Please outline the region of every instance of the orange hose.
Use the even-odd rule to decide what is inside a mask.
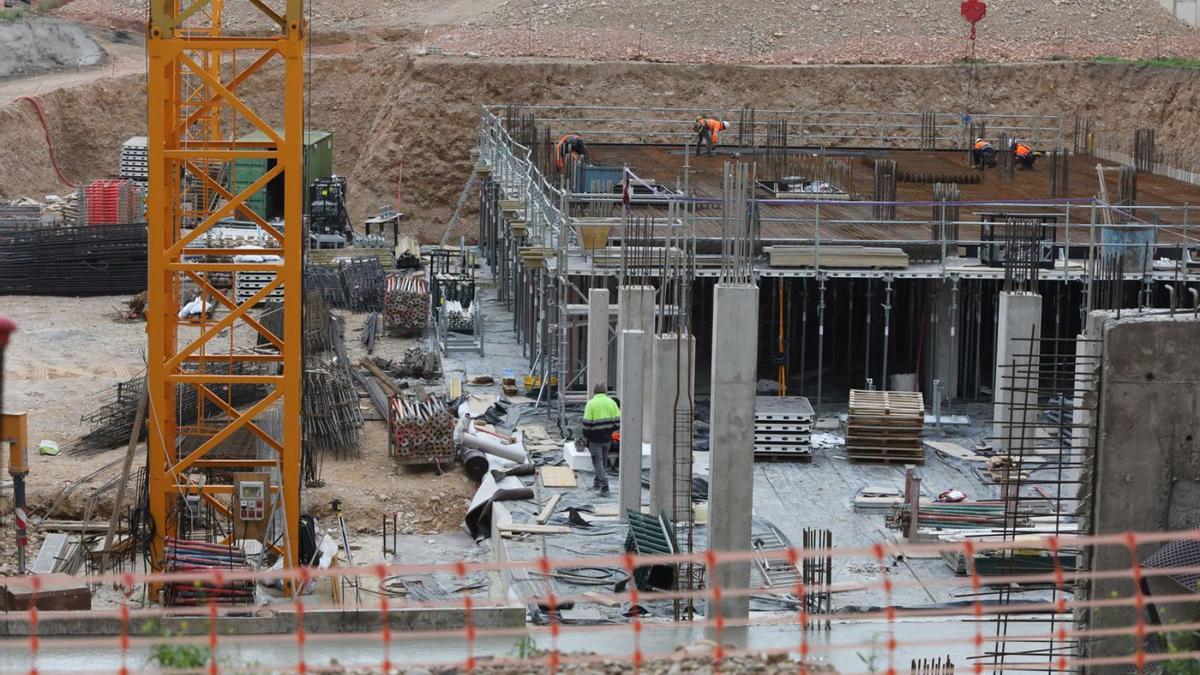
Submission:
[[[67,179],[58,164],[55,155],[52,141],[44,113],[39,101],[32,97],[23,96],[14,100],[18,101],[28,101],[33,105],[44,133],[52,166],[56,174],[60,181],[69,187],[77,189],[78,185]]]

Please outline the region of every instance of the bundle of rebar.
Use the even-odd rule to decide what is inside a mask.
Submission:
[[[936,149],[937,134],[936,113],[931,111],[923,111],[921,114],[921,124],[919,146],[921,150],[931,151]]]
[[[960,207],[957,203],[960,199],[960,192],[957,183],[935,183],[933,187],[933,202],[931,224],[931,238],[936,241],[945,241],[956,243],[959,238]]]
[[[339,272],[331,268],[317,265],[310,265],[305,268],[304,286],[306,293],[317,293],[332,307],[346,307],[346,295]]]
[[[874,160],[874,169],[873,200],[875,203],[872,207],[874,219],[879,221],[888,220],[895,220],[896,214],[896,206],[897,160]]]
[[[726,162],[724,168],[722,223],[722,252],[720,282],[736,284],[752,283],[754,249],[757,242],[756,227],[758,216],[756,203],[752,196],[756,182],[753,165],[743,162]]]
[[[147,267],[147,232],[144,224],[132,224],[33,229],[0,235],[0,294],[87,296],[134,294],[146,289]]]
[[[430,307],[428,287],[424,275],[400,275],[394,274],[387,277],[383,306],[383,324],[389,335],[398,336],[421,334],[426,330],[429,321]]]
[[[393,458],[405,463],[439,463],[443,461],[452,461],[457,455],[452,433],[456,424],[455,417],[440,398],[431,395],[423,400],[413,401],[402,395],[392,395],[390,403],[389,416],[390,438],[389,451]]]
[[[788,123],[786,119],[767,121],[766,138],[764,148],[764,155],[767,178],[778,180],[786,176],[792,175],[791,154],[789,150]]]
[[[1069,197],[1070,193],[1069,177],[1070,173],[1070,155],[1064,148],[1058,148],[1048,153],[1049,165],[1049,195],[1050,199]]]
[[[1079,116],[1077,115],[1074,120],[1074,129],[1072,137],[1072,148],[1073,154],[1091,154],[1094,150],[1094,139],[1092,121],[1091,116]]]
[[[386,275],[385,271],[377,258],[356,258],[341,264],[339,271],[346,301],[345,308],[355,312],[366,311],[377,311],[382,310]]]
[[[1135,129],[1134,149],[1135,170],[1148,172],[1152,170],[1156,154],[1155,141],[1155,129],[1149,128]]]
[[[246,570],[250,569],[245,553],[241,550],[232,546],[168,537],[163,551],[167,572],[193,572],[209,570]],[[235,580],[219,584],[209,581],[170,582],[166,584],[164,598],[168,606],[206,605],[211,603],[224,604],[240,604],[252,602],[254,598],[254,586],[252,580]]]
[[[305,364],[302,409],[302,420],[304,444],[303,461],[305,480],[311,484],[319,483],[321,461],[328,455],[341,459],[356,454],[358,449],[358,430],[364,423],[345,345],[343,320],[330,312],[328,306],[319,294],[311,293],[306,296],[304,323],[305,327]]]
[[[1041,263],[1043,222],[1035,219],[1024,219],[1017,217],[1009,217],[1004,226],[1004,290],[1008,292],[1032,292],[1037,290],[1039,268]]]
[[[81,421],[91,427],[88,432],[65,446],[64,450],[69,453],[91,453],[109,449],[128,443],[133,427],[142,389],[145,385],[145,375],[139,375],[101,393],[103,402],[96,410],[81,417]],[[180,427],[193,425],[204,419],[222,414],[222,409],[210,401],[199,397],[195,386],[181,383],[176,388],[177,421]],[[229,405],[235,408],[257,402],[267,394],[267,386],[259,384],[235,384],[207,383],[207,389]],[[203,372],[209,374],[235,374],[239,375],[266,374],[275,365],[235,362],[231,371],[228,363],[214,362],[206,364]],[[142,427],[139,438],[146,439],[146,426]]]

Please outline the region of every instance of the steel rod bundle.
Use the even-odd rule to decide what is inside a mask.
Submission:
[[[358,449],[358,429],[362,427],[363,419],[346,349],[344,335],[344,321],[330,312],[324,300],[319,294],[311,293],[306,296],[305,318],[305,369],[303,379],[302,420],[304,444],[303,471],[306,482],[316,484],[320,479],[320,464],[327,455],[342,459],[356,454]]]
[[[83,296],[134,294],[146,289],[147,268],[147,235],[145,224],[130,224],[37,229],[0,234],[0,295],[11,294]]]
[[[419,275],[400,275],[394,274],[387,277],[383,305],[383,324],[389,335],[397,336],[421,334],[428,328],[430,308],[428,285],[424,277]]]
[[[346,303],[346,295],[339,272],[328,267],[313,265],[308,265],[305,270],[304,286],[306,293],[317,293],[332,307],[344,307]]]
[[[90,453],[109,449],[127,443],[131,434],[142,389],[145,385],[145,375],[139,375],[101,393],[102,403],[96,410],[81,417],[81,421],[89,425],[91,430],[63,448],[67,453]],[[179,424],[181,428],[194,425],[199,421],[222,413],[222,409],[207,399],[201,400],[195,387],[189,384],[178,384],[176,390]],[[207,389],[234,408],[257,402],[267,393],[267,386],[259,384],[228,384],[208,383]],[[237,374],[266,374],[273,364],[234,363],[232,373]],[[228,363],[213,362],[207,364],[203,372],[225,374],[230,372]],[[146,427],[142,428],[139,439],[146,439]]]
[[[433,396],[419,401],[412,401],[401,395],[393,395],[390,402],[389,419],[389,450],[392,457],[402,463],[436,463],[453,461],[457,454],[453,436],[457,420],[441,399]]]
[[[383,305],[386,273],[377,258],[356,258],[342,264],[338,270],[345,295],[346,308],[356,312],[363,311],[380,311]]]
[[[168,537],[164,553],[167,572],[178,572],[208,570],[250,570],[244,551],[235,547],[198,541],[182,540]],[[254,598],[254,586],[251,580],[239,580],[218,584],[207,582],[173,582],[165,585],[165,601],[167,605],[196,605],[213,603],[224,604],[239,604],[252,602]]]

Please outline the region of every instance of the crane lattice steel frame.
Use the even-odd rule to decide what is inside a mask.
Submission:
[[[297,566],[301,462],[302,275],[304,250],[303,203],[304,55],[307,29],[301,0],[273,0],[285,6],[278,12],[264,0],[239,0],[259,10],[268,28],[234,36],[225,33],[220,22],[225,0],[151,0],[147,43],[148,65],[148,334],[149,504],[155,529],[149,557],[154,569],[163,569],[165,537],[177,535],[181,497],[195,494],[219,514],[232,518],[229,501],[234,486],[196,481],[197,472],[279,470],[279,483],[271,495],[282,493],[283,535],[274,546],[289,569]],[[276,244],[237,252],[240,256],[280,255],[280,262],[196,262],[198,256],[227,256],[230,249],[205,248],[203,237],[217,222],[232,215],[254,222]],[[284,185],[284,227],[273,226],[245,205],[247,200],[279,175]],[[243,303],[227,296],[213,285],[210,274],[275,273],[262,289]],[[223,411],[220,419],[204,419],[186,428],[177,424],[177,385],[196,387],[198,401]],[[247,431],[271,451],[257,459],[221,459],[209,453],[238,429]],[[277,288],[284,289],[284,335],[274,335],[247,311]],[[179,319],[183,283],[194,283],[209,303],[227,310],[221,318]],[[262,176],[235,195],[225,182],[235,159],[260,158],[275,162]],[[259,403],[239,412],[222,396],[236,384],[264,384],[269,392]],[[237,328],[262,336],[277,352],[239,351],[233,336]],[[270,409],[280,409],[281,427],[269,433],[257,418]],[[252,90],[267,118],[283,120],[282,131],[272,128],[242,95]],[[266,134],[266,141],[238,141],[238,126]],[[198,446],[181,457],[180,442],[186,436],[198,437]],[[256,368],[249,374],[239,368],[252,363]]]

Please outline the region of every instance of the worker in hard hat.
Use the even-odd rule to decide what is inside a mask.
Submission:
[[[1031,147],[1023,143],[1013,140],[1010,144],[1010,149],[1012,153],[1018,169],[1028,170],[1032,170],[1038,154],[1033,151]]]
[[[693,126],[693,131],[697,133],[696,152],[697,155],[701,154],[701,149],[707,142],[708,150],[707,155],[713,155],[715,147],[718,142],[719,132],[729,128],[729,123],[718,119],[701,116],[697,117]]]
[[[568,156],[572,155],[581,160],[586,160],[588,156],[588,151],[583,140],[578,134],[568,133],[561,138],[556,145],[555,154],[557,167],[560,172],[563,170]]]
[[[609,495],[608,473],[608,456],[612,443],[613,432],[618,431],[620,423],[620,410],[618,404],[607,395],[607,386],[603,383],[597,383],[593,389],[593,395],[586,403],[582,422],[583,432],[592,459],[594,474],[593,489],[599,490],[601,497]]]
[[[972,168],[994,168],[997,164],[997,151],[989,142],[981,138],[977,138],[970,152],[970,163]]]

